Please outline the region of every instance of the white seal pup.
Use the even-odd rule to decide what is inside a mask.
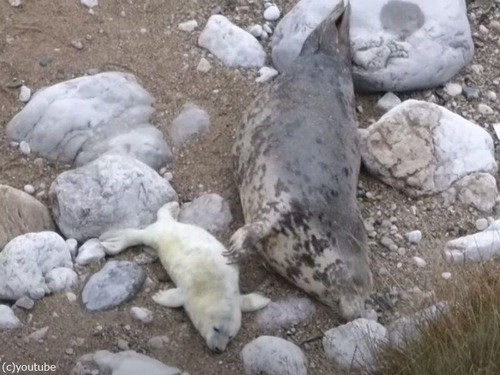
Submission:
[[[230,340],[235,337],[241,326],[241,313],[263,309],[271,300],[256,293],[240,295],[238,267],[227,264],[227,259],[222,255],[226,248],[212,235],[203,228],[193,225],[178,222],[179,204],[175,201],[164,205],[157,213],[157,221],[144,229],[131,229],[111,230],[101,235],[100,240],[109,255],[117,254],[129,247],[143,245],[150,247],[157,252],[160,260],[176,287],[158,292],[152,297],[156,303],[171,308],[183,307],[195,327],[206,341],[208,347],[215,352],[223,352]]]
[[[340,307],[340,316],[349,321],[365,314],[364,304],[373,287],[372,273],[369,266],[367,236],[356,198],[357,186],[361,161],[357,135],[358,128],[351,71],[348,29],[350,6],[342,3],[308,36],[299,56],[286,70],[257,97],[244,114],[241,128],[237,130],[233,153],[237,180],[244,217],[246,224],[232,235],[230,250],[225,254],[231,262],[241,261],[250,250],[256,249],[277,272],[292,283],[325,304],[334,308]]]

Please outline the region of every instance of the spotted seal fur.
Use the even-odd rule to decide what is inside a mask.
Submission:
[[[160,260],[176,287],[158,292],[153,296],[153,300],[160,305],[172,308],[184,307],[194,326],[206,341],[208,347],[215,352],[223,352],[230,340],[235,337],[241,326],[241,313],[259,310],[266,306],[271,300],[255,293],[240,295],[238,269],[233,265],[228,265],[223,253],[226,249],[217,239],[203,228],[193,225],[178,222],[179,204],[175,201],[164,205],[157,213],[157,221],[144,229],[124,229],[107,231],[99,237],[108,255],[115,255],[132,246],[145,245],[157,251]]]
[[[351,73],[348,28],[350,6],[341,4],[307,38],[299,56],[283,74],[257,97],[244,114],[241,128],[237,129],[236,140],[232,151],[245,224],[232,235],[229,249],[225,254],[231,263],[240,261],[255,248],[278,273],[292,283],[328,306],[340,308],[340,315],[348,321],[363,315],[365,301],[374,286],[368,258],[367,235],[357,202],[356,195],[361,159],[358,144],[354,92]]]

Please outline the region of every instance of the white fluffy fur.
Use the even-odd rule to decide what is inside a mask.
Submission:
[[[134,229],[115,230],[104,233],[100,239],[108,254],[117,254],[131,246],[145,245],[156,250],[163,266],[175,284],[176,288],[160,291],[152,297],[155,302],[166,307],[175,308],[183,306],[195,327],[204,338],[210,349],[219,352],[224,351],[228,343],[238,332],[241,326],[241,312],[260,310],[270,302],[268,298],[255,294],[239,295],[239,274],[236,266],[227,264],[227,260],[222,254],[227,250],[215,237],[201,227],[176,221],[180,205],[176,202],[169,202],[158,211],[156,222],[142,230]]]

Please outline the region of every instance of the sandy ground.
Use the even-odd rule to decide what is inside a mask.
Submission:
[[[229,200],[234,219],[231,229],[220,238],[226,242],[230,233],[242,224],[242,214],[228,156],[234,135],[234,128],[246,106],[259,90],[256,71],[228,69],[209,56],[213,69],[206,74],[197,73],[196,66],[206,52],[197,47],[198,31],[190,35],[177,30],[178,23],[195,18],[202,28],[216,5],[240,25],[251,25],[252,19],[261,22],[262,5],[257,1],[239,9],[239,1],[188,0],[102,1],[93,16],[77,1],[26,0],[23,7],[13,8],[5,1],[0,2],[0,124],[0,183],[22,189],[25,184],[32,184],[39,191],[47,188],[58,174],[69,167],[46,162],[41,166],[34,162],[36,156],[24,157],[5,140],[4,125],[23,107],[18,98],[18,82],[35,89],[83,75],[93,69],[100,71],[120,70],[135,74],[143,86],[156,98],[154,123],[164,132],[186,102],[193,102],[204,108],[211,116],[212,129],[208,134],[174,152],[176,159],[167,169],[175,175],[172,184],[183,201],[188,201],[205,192],[215,192]],[[57,366],[57,374],[68,374],[79,356],[98,349],[117,350],[118,339],[127,340],[130,348],[182,369],[191,374],[217,375],[244,374],[239,354],[243,345],[262,334],[273,334],[284,337],[300,345],[310,360],[310,374],[332,374],[335,368],[325,359],[321,343],[321,333],[338,324],[336,314],[318,304],[313,318],[295,327],[287,327],[276,332],[263,331],[256,325],[254,313],[245,315],[242,330],[224,354],[216,355],[208,350],[182,310],[169,311],[154,304],[150,296],[167,278],[159,263],[145,266],[146,273],[156,284],[145,289],[133,300],[111,311],[89,314],[77,303],[70,303],[64,295],[49,296],[37,303],[33,310],[19,315],[25,326],[21,330],[0,333],[0,358],[20,364],[45,362]],[[373,303],[381,314],[382,323],[421,303],[429,304],[425,293],[437,290],[444,281],[439,274],[451,268],[441,263],[440,252],[446,241],[457,236],[474,232],[474,221],[485,215],[459,205],[444,208],[437,198],[414,200],[375,180],[363,171],[360,180],[361,191],[372,193],[376,198],[360,197],[363,216],[377,218],[376,229],[380,228],[380,222],[391,219],[400,234],[419,228],[425,235],[419,246],[407,246],[404,255],[388,252],[374,239],[371,246],[373,267],[377,288]],[[256,255],[241,267],[241,284],[243,292],[258,290],[275,299],[302,294],[268,271]],[[358,97],[360,127],[364,127],[381,115],[374,108],[378,95]],[[476,62],[484,65],[486,75],[480,84],[500,76],[500,67],[488,63],[492,51],[486,41],[477,51]],[[156,317],[151,324],[144,326],[133,320],[129,312],[130,306],[143,306],[152,310]],[[163,349],[149,349],[147,342],[152,336],[167,335],[170,341]],[[50,328],[44,340],[26,342],[27,333],[46,326]],[[410,262],[415,254],[427,260],[428,266],[420,270]],[[141,253],[139,248],[120,255],[119,259],[130,259]],[[423,92],[401,95],[401,98],[422,98]],[[79,51],[71,45],[71,41],[81,41],[85,47]],[[292,4],[286,1],[277,1],[283,10],[289,10]],[[87,267],[88,276],[99,269],[101,265]],[[458,80],[464,81],[470,72],[466,69]],[[498,111],[498,103],[489,104]],[[499,87],[488,87],[499,93]],[[39,196],[47,204],[46,196]],[[384,267],[389,273],[379,272]]]

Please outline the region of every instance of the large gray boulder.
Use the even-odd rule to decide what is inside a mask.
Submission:
[[[81,166],[107,153],[117,153],[133,156],[155,169],[159,169],[172,159],[172,154],[160,131],[148,122],[154,110],[152,106],[154,99],[146,90],[139,85],[133,75],[119,72],[105,72],[94,75],[75,78],[37,91],[26,106],[7,123],[7,135],[10,140],[19,142],[24,141],[29,144],[31,151],[49,159]]]
[[[166,203],[178,199],[177,195],[168,182],[145,164],[137,160],[126,156],[116,155],[105,155],[82,167],[64,172],[57,177],[51,186],[49,193],[52,203],[53,215],[59,228],[66,238],[73,238],[81,242],[93,238],[97,238],[104,232],[112,229],[135,228],[142,228],[156,221],[156,214],[160,207]]]
[[[49,210],[40,202],[35,198],[24,192],[5,185],[0,185],[0,250],[12,239],[20,235],[32,232],[37,232],[55,229]]]
[[[356,91],[364,92],[393,91],[403,91],[432,88],[444,84],[454,76],[464,67],[471,62],[474,54],[474,47],[467,15],[465,0],[351,0],[350,37],[353,56],[353,78]]]

